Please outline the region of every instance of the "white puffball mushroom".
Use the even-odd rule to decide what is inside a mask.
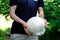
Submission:
[[[45,29],[44,25],[45,27],[44,20],[44,19],[40,17],[34,17],[30,18],[27,22],[27,30],[33,35],[40,35],[40,36],[44,34],[45,33]]]

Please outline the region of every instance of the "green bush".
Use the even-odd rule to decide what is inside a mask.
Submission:
[[[4,38],[2,37],[0,37],[0,40],[4,40]]]
[[[60,35],[59,37],[60,31],[60,0],[45,0],[45,8],[44,6],[45,17],[50,24],[49,23],[46,29],[46,31],[44,35],[39,37],[40,40],[60,40]]]
[[[0,0],[0,14],[6,15],[5,16],[6,18],[9,14],[9,7],[8,3],[9,5],[9,0]]]
[[[10,30],[12,29],[8,28],[4,30],[0,29],[0,40],[10,40]]]
[[[8,28],[4,30],[0,29],[0,37],[4,37],[10,35],[10,30],[12,29]]]

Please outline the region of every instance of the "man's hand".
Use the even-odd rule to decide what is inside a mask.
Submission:
[[[23,25],[24,29],[28,36],[29,35],[30,35],[29,31],[27,29],[27,23],[24,22]]]

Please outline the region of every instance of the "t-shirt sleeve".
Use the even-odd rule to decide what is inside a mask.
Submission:
[[[42,0],[38,0],[38,7],[44,7],[44,1]]]
[[[15,0],[10,0],[9,2],[9,6],[13,6],[17,4],[17,1]]]

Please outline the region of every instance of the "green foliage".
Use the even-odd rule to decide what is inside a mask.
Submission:
[[[10,30],[12,29],[8,28],[4,30],[0,29],[0,40],[10,40]]]
[[[60,31],[60,0],[45,0],[45,8],[44,6],[45,17],[49,23],[46,29],[46,31],[44,35],[39,37],[40,40],[60,40],[60,35],[59,37]]]
[[[0,37],[0,40],[4,40],[4,38],[2,37]]]
[[[2,37],[6,37],[4,36],[10,35],[10,30],[12,29],[8,28],[4,30],[0,29],[0,36]]]
[[[60,26],[59,24],[60,24],[59,20],[60,22],[60,7],[57,5],[60,5],[59,2],[60,4],[60,0],[55,0],[51,1],[53,0],[48,1],[46,0],[45,3],[44,11],[45,13],[45,17],[48,21],[50,23],[49,26],[54,27]]]
[[[6,15],[5,16],[6,18],[9,14],[9,7],[8,3],[9,5],[9,0],[0,0],[0,14]]]

